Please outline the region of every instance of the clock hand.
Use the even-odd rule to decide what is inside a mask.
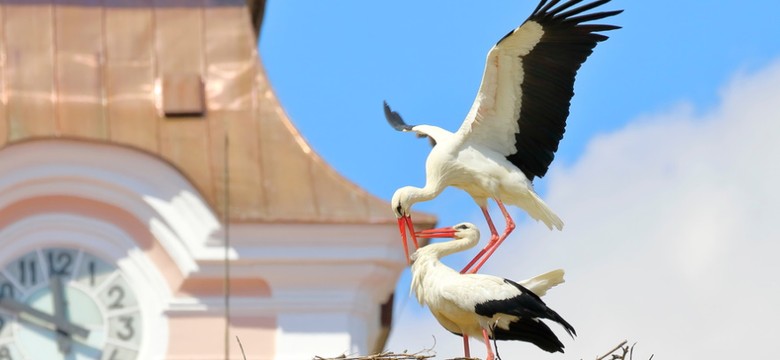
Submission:
[[[66,322],[69,320],[66,312],[67,306],[62,282],[59,274],[53,274],[50,278],[49,284],[53,297],[54,318]],[[58,327],[56,329],[56,334],[59,351],[63,354],[68,354],[70,351],[72,343],[69,333]]]
[[[74,334],[84,338],[88,337],[90,330],[66,320],[60,319],[34,308],[27,304],[23,303],[11,298],[2,298],[0,301],[0,308],[17,315],[26,314],[32,317],[38,318],[40,320],[52,324],[60,331],[70,334]]]

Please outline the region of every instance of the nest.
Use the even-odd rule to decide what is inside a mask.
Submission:
[[[425,360],[435,357],[431,349],[427,349],[416,353],[402,353],[384,352],[376,354],[363,356],[353,356],[341,355],[337,357],[327,358],[319,356],[315,356],[312,360]],[[596,360],[633,360],[633,351],[636,343],[630,346],[627,345],[627,340],[624,340],[605,354],[596,358]],[[471,358],[460,357],[445,360],[481,360],[478,358]],[[648,360],[653,360],[652,354]],[[496,355],[498,360],[501,358]]]
[[[362,356],[351,356],[343,355],[332,358],[326,358],[318,356],[314,356],[313,360],[423,360],[435,357],[434,355],[427,352],[413,353],[412,354],[404,353],[383,352],[377,354]]]
[[[318,356],[314,356],[313,360],[421,360],[433,358],[435,355],[428,353],[415,353],[413,354],[405,353],[382,352],[377,354],[364,356],[349,356],[343,355],[332,358],[326,358]],[[481,360],[480,358],[476,358],[456,357],[458,358],[446,359],[447,360]]]

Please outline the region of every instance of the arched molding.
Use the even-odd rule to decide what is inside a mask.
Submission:
[[[204,199],[182,173],[168,163],[157,157],[136,149],[87,141],[63,140],[37,140],[19,143],[6,147],[0,151],[0,212],[13,204],[30,199],[62,196],[85,199],[106,204],[127,212],[147,226],[153,236],[172,258],[181,273],[185,275],[198,270],[196,259],[203,257],[209,258],[221,250],[210,248],[209,244],[221,244],[221,241],[214,241],[211,237],[219,237],[221,227],[218,220]]]

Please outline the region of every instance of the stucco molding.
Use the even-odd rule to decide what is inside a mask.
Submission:
[[[219,230],[220,224],[207,204],[192,185],[174,168],[154,156],[129,148],[96,143],[65,140],[27,141],[6,147],[0,153],[0,210],[18,201],[39,197],[63,195],[93,200],[125,210],[149,226],[150,231],[174,260],[182,274],[188,274],[198,270],[196,260],[210,241],[210,237]]]

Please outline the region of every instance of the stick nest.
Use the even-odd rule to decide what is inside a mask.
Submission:
[[[416,353],[403,353],[383,352],[377,354],[362,356],[351,356],[343,355],[332,358],[327,358],[316,356],[312,360],[423,360],[433,358],[434,355],[426,352]]]

